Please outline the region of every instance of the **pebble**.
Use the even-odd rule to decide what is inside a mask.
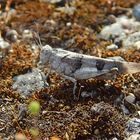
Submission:
[[[134,90],[134,95],[136,96],[137,100],[140,100],[140,88],[138,88]]]
[[[134,94],[130,93],[129,95],[124,98],[124,100],[128,102],[133,104],[134,103],[135,103],[136,98]]]
[[[124,47],[124,49],[132,47],[134,47],[134,43],[137,47],[137,50],[140,49],[139,45],[140,35],[140,22],[137,21],[133,18],[129,18],[126,16],[123,16],[116,18],[116,22],[110,25],[105,26],[101,31],[99,36],[104,39],[107,40],[112,39],[114,44],[116,44],[116,45]],[[109,49],[113,50],[117,49],[117,47],[110,46],[106,49],[111,50]],[[137,42],[139,43],[136,43]]]
[[[137,21],[140,21],[140,4],[136,5],[133,9],[133,15]]]
[[[11,45],[2,38],[0,38],[0,56],[1,58],[7,55],[11,47]]]
[[[40,0],[40,2],[48,2],[53,4],[63,1],[61,0]]]
[[[4,50],[5,49],[9,49],[10,48],[10,44],[2,39],[1,37],[0,40],[0,49]]]
[[[125,140],[140,140],[140,134],[136,134],[132,135],[128,138]]]
[[[129,136],[133,134],[139,134],[140,132],[140,119],[136,118],[132,118],[128,120],[126,124],[125,133],[128,137]]]
[[[26,105],[22,104],[21,103],[18,107],[19,112],[18,115],[19,120],[21,120],[25,118],[27,113],[27,109]]]
[[[130,111],[122,104],[120,107],[123,113],[123,114],[128,115],[130,114]]]
[[[116,44],[112,44],[108,46],[107,45],[106,49],[112,51],[114,51],[118,49],[118,46]]]
[[[32,31],[26,29],[26,30],[23,31],[22,36],[24,39],[32,39],[33,38],[33,34]]]
[[[64,6],[66,7],[62,7],[56,8],[58,9],[56,10],[69,15],[72,16],[76,10],[76,7],[70,6]]]
[[[6,35],[6,39],[7,39],[12,42],[16,42],[18,38],[18,34],[16,30],[9,30],[11,29],[7,30]]]
[[[15,91],[16,90],[24,97],[31,95],[33,92],[38,91],[48,86],[48,83],[46,83],[46,77],[43,72],[42,72],[38,69],[37,68],[33,69],[31,72],[25,73],[27,74],[17,76],[12,79],[15,80],[15,81],[12,87]]]
[[[125,34],[122,27],[120,23],[115,23],[108,26],[105,26],[100,33],[101,37],[107,40],[111,38],[109,37],[113,38],[118,37],[124,35],[125,37]]]
[[[82,98],[86,98],[90,97],[90,94],[89,94],[85,91],[84,90],[81,94],[81,95]]]
[[[135,32],[131,34],[126,38],[123,40],[123,43],[124,47],[128,48],[133,46],[134,44],[140,40],[140,30],[139,32]]]
[[[134,43],[134,48],[135,46],[136,50],[140,51],[140,41],[138,41]]]

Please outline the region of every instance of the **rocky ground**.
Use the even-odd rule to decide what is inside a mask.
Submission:
[[[112,80],[104,80],[90,79],[78,81],[78,86],[76,90],[76,95],[79,100],[74,100],[72,93],[73,85],[71,81],[65,79],[56,73],[52,71],[47,78],[48,66],[44,71],[40,71],[37,67],[39,57],[40,47],[44,45],[48,44],[54,48],[60,48],[71,51],[105,58],[118,56],[115,59],[140,63],[140,11],[139,0],[107,0],[31,0],[0,0],[0,87],[0,135],[2,140],[10,140],[15,139],[15,135],[20,134],[25,135],[27,140],[88,140],[140,140],[140,73],[121,75]],[[33,116],[29,113],[28,106],[30,102],[35,100],[39,101],[41,108],[38,116]],[[37,129],[39,133],[36,137],[30,133],[31,128]]]

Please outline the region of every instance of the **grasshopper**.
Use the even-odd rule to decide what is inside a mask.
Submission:
[[[51,69],[52,69],[67,79],[71,80],[74,84],[73,93],[75,97],[75,93],[77,82],[77,80],[87,79],[92,78],[96,78],[104,80],[105,79],[112,79],[115,75],[120,74],[131,74],[135,73],[140,72],[140,63],[131,62],[119,61],[114,60],[110,59],[96,57],[77,53],[61,49],[62,48],[52,48],[51,46],[48,45],[42,46],[40,53],[40,60],[38,64],[38,65],[42,67],[47,67],[45,66],[50,65]]]

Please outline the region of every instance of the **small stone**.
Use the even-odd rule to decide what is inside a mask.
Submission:
[[[12,42],[16,42],[18,37],[18,34],[16,30],[14,30],[8,29],[6,32],[6,39],[7,39]]]
[[[134,44],[140,40],[140,32],[135,32],[131,34],[129,36],[123,40],[123,43],[124,47],[128,48],[134,46]]]
[[[14,83],[12,87],[13,89],[18,91],[18,92],[22,94],[23,97],[28,96],[34,92],[37,91],[39,91],[45,87],[49,86],[48,85],[48,83],[46,81],[46,77],[43,72],[42,72],[38,69],[36,68],[32,70],[32,72],[27,73],[23,75],[21,75],[14,77],[15,82]]]
[[[140,132],[140,119],[136,118],[131,118],[133,119],[128,120],[126,124],[126,127],[125,132],[127,136],[129,136],[133,134],[139,134]]]
[[[124,33],[123,29],[120,23],[115,23],[109,26],[105,26],[102,30],[100,34],[102,38],[106,39],[110,39],[110,37],[113,38],[118,37],[123,35]]]
[[[123,105],[120,106],[122,111],[125,115],[129,115],[130,113],[130,111]]]
[[[132,135],[128,138],[125,140],[140,140],[140,134],[136,134]]]
[[[134,94],[130,93],[129,95],[125,97],[125,101],[129,102],[130,103],[135,103],[136,98]]]
[[[58,9],[56,10],[61,12],[72,16],[75,12],[76,11],[76,7],[70,6],[64,6],[66,7],[62,7],[56,8]]]
[[[136,5],[133,9],[133,16],[137,19],[135,20],[140,21],[140,4]]]
[[[107,50],[114,51],[118,49],[118,46],[114,44],[110,44],[112,45],[107,46]]]
[[[95,135],[99,135],[100,133],[99,129],[95,129],[94,132]]]
[[[70,27],[72,24],[73,23],[70,22],[66,23],[66,26]]]
[[[39,0],[42,2],[48,2],[53,4],[63,1],[61,0]]]
[[[140,88],[138,88],[134,90],[134,95],[136,96],[137,100],[140,100]]]
[[[136,110],[135,104],[136,98],[134,94],[130,93],[129,95],[124,98],[124,104],[126,108],[127,106],[127,109],[131,112],[129,113],[134,113]]]
[[[140,51],[140,41],[138,41],[134,43],[134,47],[136,47],[136,50]]]
[[[81,94],[81,97],[86,98],[90,97],[90,95],[85,91],[84,90]]]
[[[112,24],[116,22],[116,17],[113,15],[109,15],[107,18],[108,21]]]
[[[21,133],[17,133],[15,136],[15,140],[27,140],[26,136],[25,135]]]
[[[2,39],[1,37],[0,40],[0,49],[4,50],[5,49],[9,49],[10,48],[10,44]]]
[[[27,113],[27,110],[26,105],[20,104],[18,107],[19,112],[18,116],[19,120],[21,120],[25,118]]]
[[[137,111],[137,112],[140,117],[140,111]]]
[[[33,34],[32,31],[26,29],[26,30],[23,31],[22,36],[24,39],[32,39],[33,38]]]
[[[118,140],[118,138],[114,137],[116,138],[111,139],[114,140]]]

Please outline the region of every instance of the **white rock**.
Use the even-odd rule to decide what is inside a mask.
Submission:
[[[23,31],[22,36],[24,39],[29,39],[33,38],[33,34],[32,31],[26,29],[26,30]]]
[[[61,12],[69,15],[73,15],[76,10],[76,7],[70,6],[66,6],[64,7],[60,7],[56,9]]]
[[[140,41],[140,31],[138,32],[136,32],[130,35],[125,39],[124,38],[123,43],[124,47],[128,48],[133,46],[136,42]]]
[[[3,49],[1,50],[5,49],[9,49],[10,48],[10,44],[2,39],[1,37],[0,39],[0,49]]]
[[[114,44],[112,44],[106,47],[107,50],[114,51],[118,49],[118,46]]]
[[[139,52],[140,48],[140,41],[136,41],[138,42],[134,43],[134,48],[135,46],[137,51],[138,50]]]
[[[125,140],[140,140],[140,134],[136,134],[132,135],[128,138]]]

